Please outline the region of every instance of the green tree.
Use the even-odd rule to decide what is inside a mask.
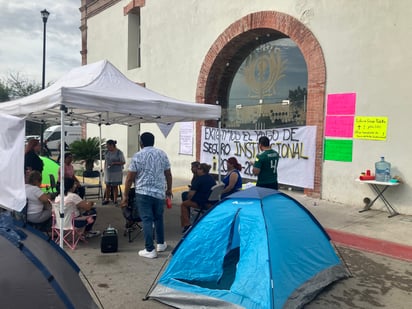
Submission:
[[[6,84],[1,80],[0,81],[0,102],[2,102],[9,101],[10,99],[9,95],[10,91]]]
[[[30,80],[26,77],[18,73],[14,74],[11,73],[6,80],[0,80],[0,102],[3,102],[27,96],[37,92],[41,90],[41,85],[34,81]],[[29,121],[26,121],[26,135],[42,135],[42,128],[41,124]]]
[[[100,158],[100,141],[98,137],[94,137],[92,138],[82,139],[74,142],[70,144],[70,149],[68,150],[72,153],[74,161],[85,161],[85,170],[90,173],[93,169],[95,161]]]
[[[22,76],[18,73],[14,74],[11,73],[8,78],[7,81],[8,86],[10,90],[9,94],[11,98],[15,99],[33,94],[41,90],[42,88],[40,84],[32,80],[29,80],[26,76]]]
[[[305,88],[301,88],[299,85],[298,88],[297,88],[293,90],[289,90],[289,100],[293,103],[294,103],[300,108],[302,108],[307,96],[307,89]]]

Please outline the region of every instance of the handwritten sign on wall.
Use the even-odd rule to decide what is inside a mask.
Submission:
[[[192,122],[182,122],[180,123],[179,142],[179,154],[192,155],[193,153],[193,141],[194,123]]]
[[[356,116],[354,124],[354,138],[360,139],[373,140],[386,140],[387,130],[387,125],[388,121],[387,117]]]

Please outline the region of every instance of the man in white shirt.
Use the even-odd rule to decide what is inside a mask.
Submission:
[[[142,149],[133,156],[125,182],[125,188],[121,205],[123,207],[127,206],[129,191],[134,181],[136,196],[135,202],[142,220],[145,243],[145,249],[138,251],[140,256],[148,258],[157,258],[157,252],[165,251],[167,247],[164,237],[164,225],[163,218],[165,203],[165,198],[172,195],[172,177],[169,160],[165,152],[154,147],[154,135],[148,132],[144,132],[140,138],[140,144]],[[153,224],[155,229],[157,244],[156,249],[153,240]]]

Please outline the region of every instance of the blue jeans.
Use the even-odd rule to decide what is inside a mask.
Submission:
[[[78,228],[81,228],[85,226],[85,232],[87,232],[91,231],[95,222],[97,217],[97,213],[96,208],[93,208],[81,214],[80,216],[92,216],[94,220],[93,221],[92,223],[88,223],[87,220],[74,220],[74,226]]]
[[[187,197],[189,192],[190,191],[186,191],[182,192],[181,196],[182,202],[188,199]]]
[[[135,207],[138,207],[139,213],[142,221],[145,244],[146,251],[151,251],[155,248],[153,240],[153,224],[154,224],[157,242],[159,244],[164,244],[164,225],[163,216],[164,212],[165,200],[163,199],[159,199],[146,195],[136,194]]]

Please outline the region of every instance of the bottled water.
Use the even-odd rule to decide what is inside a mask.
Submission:
[[[391,178],[390,171],[387,167],[385,170],[385,180],[383,181],[388,182],[389,182]]]
[[[389,181],[391,177],[390,174],[391,169],[391,165],[389,162],[385,161],[383,156],[382,156],[380,161],[376,162],[375,165],[375,179],[376,181],[387,182]]]

